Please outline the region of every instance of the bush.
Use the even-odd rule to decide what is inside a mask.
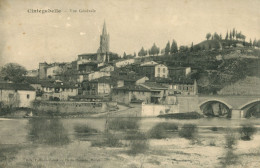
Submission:
[[[214,127],[216,126],[212,127],[211,126],[211,131],[218,131],[218,127]]]
[[[96,140],[91,142],[91,146],[101,147],[102,146],[114,147],[118,147],[121,146],[120,139],[114,134],[107,132],[109,133],[104,133],[104,137],[101,139]]]
[[[197,126],[193,124],[184,124],[179,132],[179,136],[183,138],[190,139],[195,139],[196,136],[198,132]]]
[[[98,133],[98,130],[94,129],[87,125],[76,125],[74,128],[74,130],[76,134],[77,137],[81,138],[89,136],[89,135]]]
[[[156,125],[151,129],[150,129],[149,133],[149,137],[151,138],[160,139],[167,138],[169,136],[167,132],[168,131],[173,131],[178,130],[178,126],[174,123],[169,123],[165,122],[163,123],[159,123]]]
[[[226,146],[226,147],[231,149],[232,148],[237,144],[237,138],[234,130],[230,129],[228,129],[225,136]]]
[[[108,122],[108,129],[115,130],[119,130],[134,129],[138,129],[139,127],[138,121],[140,121],[136,118],[115,118],[109,121]]]
[[[138,131],[138,132],[135,133],[128,137],[128,139],[132,139],[130,141],[130,147],[129,154],[134,154],[134,155],[139,153],[143,153],[147,151],[149,148],[149,143],[147,137],[144,133]]]
[[[75,132],[80,133],[96,133],[99,132],[95,129],[94,129],[87,125],[76,125],[74,128]]]
[[[241,139],[245,141],[250,141],[252,137],[252,135],[254,135],[257,131],[257,130],[253,125],[249,125],[250,124],[246,125],[242,125],[240,129],[239,130],[240,136],[241,134]]]

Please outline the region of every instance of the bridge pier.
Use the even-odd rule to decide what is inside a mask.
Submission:
[[[237,109],[232,109],[231,112],[231,119],[237,119],[244,118],[243,110]]]

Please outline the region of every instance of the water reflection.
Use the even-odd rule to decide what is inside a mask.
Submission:
[[[35,118],[34,118],[32,119],[30,119],[28,123],[29,126],[28,139],[34,143],[37,143],[51,145],[65,145],[69,143],[70,141],[67,131],[63,126],[62,122],[58,119]]]

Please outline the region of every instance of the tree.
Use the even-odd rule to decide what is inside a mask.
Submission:
[[[126,58],[126,53],[124,51],[123,58]]]
[[[146,53],[144,49],[143,46],[139,52],[138,51],[138,56],[143,56],[147,55],[147,51]]]
[[[215,31],[214,35],[213,35],[215,40],[219,40],[221,38],[219,36]]]
[[[252,46],[252,41],[250,37],[250,40],[249,45]]]
[[[180,46],[179,49],[180,52],[187,52],[189,50],[188,47],[189,46]]]
[[[234,27],[233,30],[232,34],[233,40],[235,37],[235,33],[236,31]]]
[[[228,40],[228,30],[226,34],[225,40]]]
[[[168,44],[167,42],[165,49],[165,53],[167,56],[170,52],[170,42],[168,40]]]
[[[230,40],[232,40],[232,33],[230,29],[230,35],[229,33],[230,37]]]
[[[134,52],[134,57],[136,57],[136,52]]]
[[[209,40],[211,36],[211,33],[207,33],[206,35],[206,39]]]
[[[154,43],[150,51],[151,53],[151,55],[155,56],[153,55],[158,55],[160,50],[156,45],[155,43]]]
[[[194,48],[193,45],[193,41],[191,45],[190,51],[193,52]]]
[[[22,66],[18,64],[14,63],[9,63],[5,65],[1,68],[0,75],[0,76],[6,78],[4,79],[8,79],[16,83],[22,82],[24,81],[27,70]]]
[[[220,34],[219,37],[220,40],[222,40],[222,34]]]
[[[174,39],[173,41],[171,47],[170,53],[173,54],[173,53],[177,53],[178,52],[178,48],[177,43]]]

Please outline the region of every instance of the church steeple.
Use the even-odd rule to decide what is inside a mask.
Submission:
[[[104,20],[103,28],[102,35],[106,35],[107,33],[106,26],[106,22]]]
[[[109,39],[110,41],[109,34],[107,32],[106,26],[106,22],[104,21],[102,33],[100,36],[100,46],[98,50],[98,53],[105,53],[109,52]]]

